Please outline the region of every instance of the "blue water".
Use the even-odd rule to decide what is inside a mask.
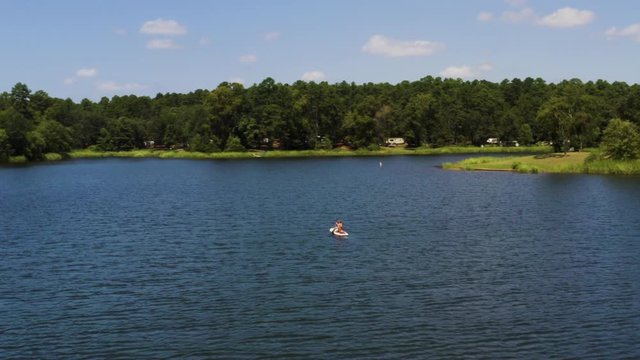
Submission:
[[[437,165],[461,156],[415,157],[215,161],[110,159],[73,161],[33,166],[0,168],[0,358],[307,358],[311,359],[366,358],[640,358],[640,177],[565,175],[529,175],[493,172],[457,172],[441,170]],[[349,239],[332,238],[327,229],[342,217]]]

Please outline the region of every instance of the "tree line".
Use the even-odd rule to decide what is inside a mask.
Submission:
[[[333,84],[298,81],[292,84],[279,83],[270,77],[247,88],[240,84],[223,82],[212,90],[201,89],[186,94],[160,93],[154,97],[133,95],[106,97],[97,102],[85,99],[79,102],[51,97],[43,90],[32,92],[26,84],[18,83],[8,92],[0,93],[0,160],[20,155],[33,160],[40,159],[48,152],[66,153],[72,149],[92,147],[102,150],[127,150],[146,147],[169,148],[207,152],[261,149],[327,149],[344,144],[352,148],[377,148],[389,137],[402,137],[411,146],[484,145],[488,138],[497,138],[506,143],[515,141],[524,145],[542,142],[553,143],[557,150],[596,146],[601,142],[604,131],[612,119],[624,119],[637,126],[640,122],[640,85],[621,82],[566,80],[556,84],[537,78],[505,80],[498,83],[480,80],[468,81],[427,76],[417,81],[404,81],[398,84],[380,83],[359,84],[343,82]]]

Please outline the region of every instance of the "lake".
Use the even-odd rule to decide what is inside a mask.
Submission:
[[[218,358],[223,359],[288,358],[330,359],[343,358],[640,358],[640,177],[442,171],[437,165],[467,156],[384,157],[379,158],[252,159],[211,161],[142,159],[79,160],[0,169],[0,358]],[[346,239],[333,238],[327,230],[341,217],[350,236]]]

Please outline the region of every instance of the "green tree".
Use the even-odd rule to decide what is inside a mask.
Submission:
[[[462,131],[461,119],[465,118],[464,107],[459,100],[454,90],[457,85],[448,79],[448,89],[444,89],[440,94],[436,95],[437,102],[435,109],[434,121],[428,134],[430,143],[436,146],[443,146],[455,144],[459,139],[459,135]]]
[[[466,143],[472,143],[476,145],[484,144],[487,138],[494,136],[501,132],[498,128],[503,117],[505,105],[502,93],[498,86],[487,81],[476,81],[469,83],[463,83],[459,85],[458,101],[463,105],[458,125],[457,132],[464,137],[462,140]]]
[[[2,111],[7,109],[10,107],[11,107],[10,95],[8,92],[4,91],[5,92],[0,93],[0,111]]]
[[[151,127],[150,136],[157,144],[165,145],[170,148],[173,147],[177,147],[182,148],[188,141],[186,120],[178,108],[171,107],[161,108],[159,115]]]
[[[11,146],[8,135],[4,129],[0,128],[0,162],[4,162],[8,160],[12,152]]]
[[[290,144],[294,143],[292,137],[295,132],[288,128],[288,124],[296,124],[292,117],[293,111],[292,106],[293,102],[289,86],[277,83],[271,78],[266,78],[263,82],[248,89],[247,94],[248,117],[254,120],[257,127],[258,132],[262,134],[262,143],[258,146],[272,148],[277,141],[283,144]]]
[[[209,132],[209,135],[202,135],[197,133],[190,138],[189,143],[189,150],[199,152],[220,152],[219,141],[215,136]]]
[[[38,90],[30,96],[29,103],[31,112],[37,116],[42,116],[47,109],[51,106],[53,100],[46,92],[42,90]]]
[[[382,140],[389,137],[394,137],[401,133],[397,126],[398,121],[397,120],[396,112],[392,106],[384,104],[375,113],[373,118],[376,125],[376,131],[378,139]]]
[[[215,90],[209,93],[205,99],[205,104],[211,116],[211,128],[213,135],[220,139],[220,147],[224,148],[232,131],[237,125],[240,118],[243,104],[243,98],[245,90],[241,84],[223,82]]]
[[[144,145],[144,136],[139,121],[124,117],[108,122],[106,127],[100,130],[100,136],[98,140],[98,145],[102,150],[113,151],[131,150],[137,148],[142,148]]]
[[[10,96],[10,100],[12,107],[27,119],[31,119],[32,115],[29,109],[29,103],[31,94],[31,90],[27,86],[27,85],[19,82],[12,88]]]
[[[237,130],[244,146],[249,149],[256,149],[260,147],[266,137],[264,130],[253,117],[245,115],[240,120],[238,124]]]
[[[529,77],[522,82],[522,91],[514,106],[507,110],[513,114],[519,120],[521,124],[528,124],[531,128],[533,137],[533,141],[547,141],[552,139],[545,134],[542,128],[538,126],[537,120],[540,107],[547,101],[550,96],[550,86],[545,83],[542,79],[538,78],[534,79]]]
[[[525,123],[521,125],[519,130],[517,139],[519,143],[526,146],[526,145],[530,145],[533,141],[533,135],[532,130],[530,125]]]
[[[186,134],[189,139],[189,149],[194,151],[209,152],[220,151],[220,140],[213,133],[208,113],[203,105],[191,105],[189,106],[183,106],[178,109],[178,116],[186,119]]]
[[[72,141],[71,132],[69,129],[58,122],[53,120],[47,120],[40,122],[35,130],[45,143],[44,152],[66,153],[71,150]]]
[[[523,144],[543,140],[553,140],[558,151],[571,147],[593,146],[601,140],[602,133],[610,118],[624,118],[640,126],[640,86],[600,80],[584,83],[576,79],[549,85],[539,78],[505,80],[498,84],[479,80],[444,79],[428,76],[415,82],[404,81],[398,84],[378,83],[357,84],[344,82],[333,84],[298,81],[291,85],[278,83],[271,77],[246,89],[238,84],[221,83],[215,90],[196,90],[186,94],[172,93],[158,94],[153,98],[132,95],[104,97],[97,103],[84,99],[77,105],[70,99],[57,99],[40,90],[33,93],[24,83],[17,83],[11,90],[0,93],[0,125],[5,131],[11,154],[37,156],[39,149],[66,148],[66,140],[56,146],[60,128],[47,122],[52,120],[71,130],[72,147],[85,147],[97,144],[111,148],[132,148],[141,146],[141,139],[176,147],[191,145],[191,149],[213,150],[230,148],[226,143],[234,136],[247,148],[283,148],[288,149],[329,148],[332,139],[337,143],[350,143],[356,147],[375,146],[386,137],[401,136],[413,145],[483,144],[487,137],[498,137],[504,140],[517,140]]]
[[[5,129],[12,151],[12,155],[25,155],[29,142],[26,135],[33,129],[33,121],[26,118],[12,107],[11,107],[3,111],[0,111],[0,128]]]
[[[42,160],[46,151],[46,142],[44,138],[40,132],[34,130],[27,133],[27,136],[26,136],[28,144],[24,154],[28,160]]]
[[[226,144],[225,151],[232,152],[241,152],[246,150],[244,146],[243,146],[239,137],[234,135],[233,135],[231,136],[230,136]]]
[[[620,109],[620,115],[624,118],[629,120],[638,125],[640,125],[640,84],[636,84],[631,87],[628,95],[626,97],[622,102]]]
[[[329,150],[333,149],[333,145],[332,140],[328,137],[320,137],[322,138],[318,140],[315,145],[315,149],[320,150]]]
[[[570,140],[571,132],[571,128],[573,125],[573,109],[567,98],[556,96],[547,101],[541,108],[538,115],[538,122],[539,126],[553,143],[555,152],[566,151]]]
[[[402,135],[410,146],[420,146],[427,142],[428,129],[433,128],[435,115],[435,109],[436,103],[432,94],[428,93],[421,93],[412,97],[404,108],[401,117]]]
[[[44,112],[46,118],[56,121],[65,126],[71,126],[78,121],[74,116],[75,105],[71,99],[64,100],[56,99],[52,101],[51,100],[51,104]]]
[[[350,146],[356,149],[369,146],[370,145],[377,145],[377,138],[375,128],[375,122],[371,117],[357,113],[357,112],[352,111],[347,113],[345,119],[344,128],[347,135],[345,139]]]
[[[605,155],[613,159],[625,160],[632,159],[637,159],[640,155],[640,134],[638,126],[628,121],[624,121],[620,119],[612,119],[604,131],[601,147]]]
[[[593,130],[601,120],[603,107],[599,99],[586,93],[584,86],[580,80],[574,79],[560,84],[555,95],[550,98],[540,108],[537,119],[539,126],[554,143],[555,151],[566,151],[571,146],[577,146],[581,148],[585,145],[594,144],[599,132]]]
[[[295,136],[301,137],[299,143],[308,148],[312,148],[316,147],[318,142],[325,138],[334,138],[340,131],[343,116],[341,112],[343,99],[336,95],[336,86],[331,86],[326,82],[317,83],[313,82],[309,83],[302,81],[298,81],[291,86],[292,106],[292,113],[291,117],[295,120],[293,124],[297,126],[297,131]]]
[[[511,142],[509,141],[519,140],[521,131],[524,125],[529,125],[523,123],[520,117],[515,110],[511,109],[503,114],[502,118],[499,124],[494,128],[494,132],[488,134],[487,138],[492,137],[496,137],[503,141]],[[486,137],[482,142],[483,143],[486,141]],[[531,131],[530,127],[528,131]]]
[[[95,106],[84,108],[78,111],[75,120],[71,126],[72,134],[72,147],[77,148],[85,148],[96,144],[100,134],[100,129],[106,126],[107,120],[106,116],[97,110]]]

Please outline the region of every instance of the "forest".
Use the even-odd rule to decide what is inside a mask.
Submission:
[[[566,80],[556,84],[537,78],[505,80],[498,83],[480,80],[467,81],[428,76],[416,81],[404,81],[397,84],[381,83],[358,84],[343,82],[333,84],[298,81],[292,84],[279,83],[270,77],[249,87],[236,83],[223,82],[213,90],[201,89],[185,94],[160,92],[154,97],[133,95],[104,97],[97,102],[85,99],[79,102],[51,97],[43,89],[33,92],[26,84],[18,83],[10,90],[0,93],[0,162],[21,155],[30,160],[42,159],[45,153],[66,153],[73,149],[128,150],[147,147],[205,152],[283,149],[287,150],[328,149],[338,146],[377,149],[389,137],[403,137],[410,147],[437,147],[453,145],[486,145],[487,138],[498,138],[503,144],[518,143],[524,145],[542,142],[554,144],[556,151],[598,146],[611,119],[621,119],[640,125],[640,85],[621,82]]]

